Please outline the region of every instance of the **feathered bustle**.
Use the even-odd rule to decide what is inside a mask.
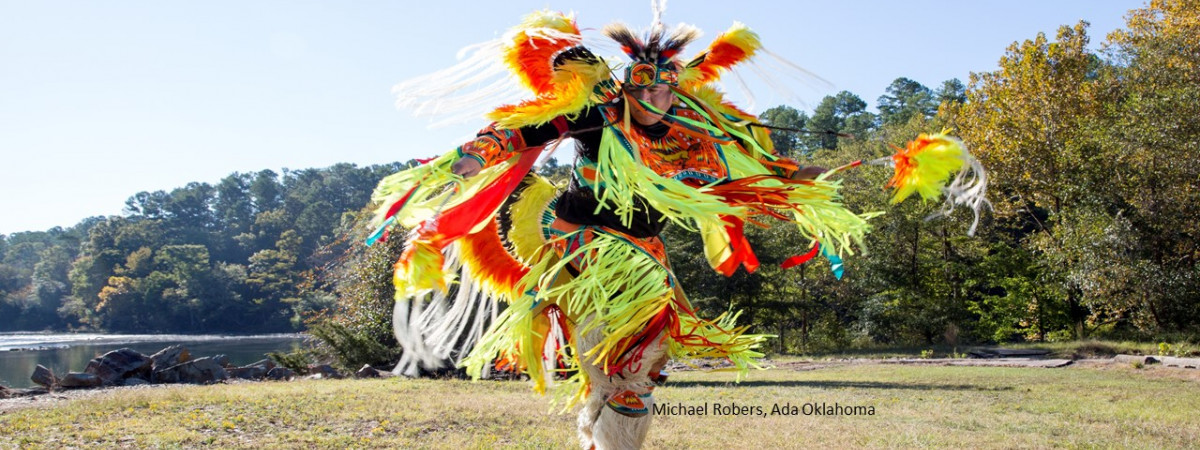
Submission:
[[[718,81],[723,73],[739,63],[750,60],[762,46],[757,34],[740,22],[735,22],[731,28],[717,37],[705,51],[700,54],[687,64],[686,68],[680,75],[680,83],[684,85],[700,85]]]
[[[948,214],[956,205],[968,206],[973,211],[975,218],[967,234],[973,235],[977,225],[982,208],[990,206],[985,197],[987,181],[986,172],[978,161],[966,149],[963,142],[943,132],[931,135],[923,133],[902,148],[894,147],[898,152],[890,157],[890,162],[895,168],[893,177],[885,185],[895,189],[890,203],[898,203],[916,192],[925,200],[935,200],[944,194],[947,200],[935,216]],[[947,181],[956,173],[955,179],[947,185]]]

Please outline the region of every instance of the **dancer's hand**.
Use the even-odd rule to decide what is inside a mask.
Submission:
[[[828,171],[827,169],[817,166],[804,166],[791,175],[791,179],[796,180],[810,180],[814,179],[821,174]]]
[[[469,178],[474,176],[482,170],[482,166],[477,159],[470,157],[461,158],[453,164],[451,169],[454,174],[459,175],[465,178]]]

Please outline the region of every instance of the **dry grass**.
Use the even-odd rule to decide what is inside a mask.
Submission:
[[[648,448],[927,447],[964,448],[1129,447],[1188,448],[1200,439],[1200,381],[1181,370],[1156,367],[1141,370],[1120,366],[1037,369],[838,364],[811,370],[777,369],[753,372],[748,380],[736,385],[730,373],[677,372],[656,397],[661,404],[710,405],[708,416],[659,416],[648,440]],[[344,448],[564,448],[574,446],[574,415],[551,414],[545,400],[530,393],[527,383],[391,379],[257,383],[109,392],[39,408],[24,408],[0,413],[0,447],[42,448],[99,447]],[[713,414],[712,403],[760,407],[767,414],[775,405],[819,403],[874,407],[874,416],[720,416]]]

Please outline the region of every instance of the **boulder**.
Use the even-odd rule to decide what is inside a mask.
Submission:
[[[259,380],[265,378],[270,371],[276,368],[276,364],[269,359],[264,359],[245,366],[227,369],[231,377],[235,378],[253,380]]]
[[[359,369],[354,375],[358,378],[380,378],[380,371],[372,367],[368,364]]]
[[[251,380],[256,380],[263,379],[267,374],[269,370],[263,367],[251,365],[251,366],[238,367],[229,369],[226,370],[231,378]]]
[[[11,397],[12,395],[11,391],[7,388],[3,386],[0,386],[0,399],[6,399]]]
[[[277,367],[276,363],[270,359],[264,359],[244,367],[260,367],[268,371]]]
[[[160,383],[176,383],[209,384],[229,379],[228,371],[212,358],[206,357],[189,361],[155,372],[154,377]]]
[[[229,361],[229,357],[223,354],[219,354],[212,357],[215,362],[221,366],[226,368],[233,367]]]
[[[30,379],[35,383],[52,390],[58,383],[58,379],[53,372],[53,371],[41,365],[37,365]]]
[[[133,377],[135,378],[128,378],[123,381],[123,386],[139,386],[152,384],[148,381],[140,378]]]
[[[60,385],[65,388],[87,388],[99,386],[103,384],[101,379],[95,375],[86,373],[70,372],[60,380]]]
[[[314,375],[320,375],[319,378],[330,379],[341,379],[345,377],[330,365],[326,364],[322,364],[318,365],[308,365],[308,373]]]
[[[190,352],[182,345],[174,345],[163,349],[151,356],[152,366],[151,371],[156,372],[191,360]]]
[[[295,372],[287,368],[283,367],[277,367],[272,369],[267,372],[266,377],[271,380],[281,381],[286,380],[290,380],[296,376]]]
[[[97,376],[104,385],[116,385],[121,383],[124,379],[132,377],[147,378],[151,372],[152,364],[152,359],[128,348],[123,348],[108,353],[89,362],[85,369],[85,373]]]

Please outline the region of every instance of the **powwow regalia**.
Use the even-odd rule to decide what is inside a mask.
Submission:
[[[525,100],[499,107],[485,114],[492,122],[469,144],[382,180],[373,197],[381,205],[371,243],[398,227],[409,230],[403,254],[395,266],[396,306],[393,320],[404,354],[395,371],[411,375],[457,363],[476,378],[498,368],[527,373],[539,394],[553,384],[565,408],[581,402],[580,431],[585,447],[618,438],[640,443],[647,429],[656,370],[666,359],[725,358],[744,373],[762,354],[755,350],[768,336],[748,333],[732,312],[712,319],[699,316],[676,281],[659,234],[668,223],[702,234],[707,260],[716,271],[731,276],[740,266],[752,272],[759,264],[742,230],[766,217],[787,220],[809,238],[785,265],[796,265],[822,253],[836,264],[859,248],[874,213],[853,213],[840,202],[838,168],[811,180],[791,178],[800,165],[775,154],[766,129],[752,115],[727,102],[716,84],[727,71],[765,52],[756,34],[738,22],[695,56],[683,59],[682,49],[699,35],[686,25],[667,33],[658,21],[644,37],[619,24],[603,29],[631,61],[622,65],[598,56],[587,46],[572,16],[546,11],[531,14],[499,40],[473,47],[474,54],[456,67],[396,86],[401,105],[439,113],[479,104],[504,83],[460,95],[462,88],[509,73],[531,94]],[[977,212],[984,203],[985,173],[957,140],[938,133],[922,136],[885,162],[895,166],[895,202],[915,192],[929,200],[945,194],[948,207],[965,203]],[[577,156],[569,185],[559,188],[530,171],[541,156],[567,137],[576,140]],[[668,85],[674,101],[665,111],[630,96],[631,90]],[[463,158],[473,158],[484,170],[469,179],[452,173],[451,167]],[[631,121],[631,112],[648,109],[663,118],[651,126]]]

